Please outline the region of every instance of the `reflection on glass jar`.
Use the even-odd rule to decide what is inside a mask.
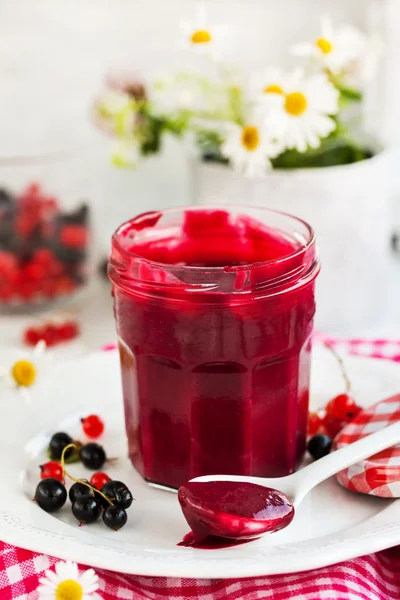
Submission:
[[[47,306],[51,303],[67,299],[80,290],[87,281],[89,274],[88,250],[90,246],[88,192],[84,168],[77,155],[59,154],[35,157],[0,159],[0,309],[12,309],[23,310],[35,307]]]

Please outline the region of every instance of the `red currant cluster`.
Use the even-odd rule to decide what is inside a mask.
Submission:
[[[358,405],[350,394],[351,384],[342,359],[330,345],[326,345],[336,359],[339,364],[345,384],[345,392],[338,395],[331,399],[324,408],[316,412],[309,414],[308,425],[308,441],[307,448],[312,457],[317,460],[330,452],[332,445],[332,441],[342,429],[356,417],[361,412],[362,408]]]
[[[28,302],[48,300],[70,294],[86,280],[87,247],[89,242],[88,221],[88,207],[84,205],[72,212],[62,211],[56,198],[46,195],[38,184],[30,184],[19,196],[15,196],[7,190],[0,189],[0,302]]]
[[[312,436],[316,434],[327,434],[330,438],[334,438],[345,425],[353,420],[359,413],[362,410],[348,393],[343,393],[336,396],[328,402],[325,408],[315,413],[310,413],[308,424],[308,435]]]
[[[58,462],[60,460],[65,447],[74,444],[81,455],[77,458],[83,460],[84,464],[90,468],[100,468],[106,460],[105,452],[99,445],[90,443],[85,446],[78,442],[74,442],[70,435],[64,432],[57,432],[52,437],[49,444],[48,453],[52,460],[40,466],[41,472],[41,479],[52,478],[64,481],[62,465]],[[83,431],[87,437],[93,440],[102,436],[105,428],[104,422],[100,416],[93,414],[81,419],[81,423]],[[70,449],[65,456],[66,460],[71,459],[73,454],[72,449]],[[92,485],[97,486],[97,482]]]
[[[133,497],[127,486],[122,481],[112,480],[106,473],[97,470],[107,462],[111,462],[116,459],[107,459],[104,449],[98,443],[90,442],[84,445],[74,441],[66,432],[57,432],[51,438],[48,449],[48,453],[52,460],[40,466],[40,481],[36,488],[34,500],[44,511],[51,513],[60,510],[64,505],[69,497],[72,513],[81,525],[93,523],[98,520],[101,515],[105,525],[114,530],[118,530],[126,524],[128,517],[126,512],[133,502]],[[98,415],[91,415],[81,420],[83,430],[88,437],[96,438],[103,434],[104,428],[104,423]],[[65,462],[71,462],[73,458],[77,458],[85,467],[96,471],[89,481],[85,479],[77,479],[67,472]],[[65,484],[66,477],[74,482],[68,493]]]
[[[24,343],[30,346],[34,346],[41,340],[45,341],[47,346],[53,346],[64,342],[73,340],[78,336],[80,332],[78,323],[68,320],[62,323],[48,323],[42,326],[36,327],[30,327],[25,330],[23,337]]]

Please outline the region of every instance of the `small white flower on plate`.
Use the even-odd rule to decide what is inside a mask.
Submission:
[[[16,351],[14,355],[7,366],[0,366],[0,381],[3,381],[12,388],[18,390],[24,396],[26,400],[30,400],[30,388],[34,385],[44,369],[46,358],[45,356],[46,344],[42,339],[31,352],[26,352]]]
[[[224,46],[226,50],[226,42],[230,32],[230,27],[225,25],[214,25],[210,23],[206,9],[201,3],[196,6],[194,20],[182,20],[180,26],[182,37],[181,42],[181,46],[192,49],[196,52],[218,58],[223,54]]]
[[[45,576],[40,579],[40,585],[38,588],[39,600],[93,600],[100,597],[95,593],[98,588],[98,577],[93,569],[89,569],[80,574],[76,563],[70,562],[58,562],[55,567],[55,571],[49,570],[45,572]]]
[[[324,17],[321,21],[321,34],[312,42],[307,42],[295,45],[292,50],[295,55],[315,58],[321,65],[334,75],[342,76],[358,74],[360,79],[364,80],[371,76],[376,67],[382,49],[377,39],[369,37],[355,27],[348,25],[344,25],[335,29],[330,19]]]
[[[266,127],[255,121],[250,121],[242,126],[232,123],[226,124],[226,133],[225,140],[221,148],[221,152],[224,157],[229,159],[234,169],[250,177],[255,177],[264,175],[271,166],[270,159],[277,156],[283,149],[269,133]]]
[[[266,126],[277,138],[283,148],[296,149],[300,152],[305,152],[308,147],[317,148],[321,145],[321,139],[329,135],[336,128],[336,124],[332,116],[339,111],[339,92],[325,74],[307,76],[300,70],[295,70],[287,79],[282,93],[268,93],[263,95],[258,107],[260,117],[264,114]]]

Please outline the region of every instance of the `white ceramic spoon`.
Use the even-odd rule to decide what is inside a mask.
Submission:
[[[263,533],[276,531],[290,524],[299,505],[309,491],[323,481],[342,470],[400,442],[400,421],[331,453],[290,475],[279,478],[267,478],[227,475],[212,475],[195,478],[179,489],[179,499],[184,515],[198,540],[210,535],[236,539],[246,539],[257,536]]]

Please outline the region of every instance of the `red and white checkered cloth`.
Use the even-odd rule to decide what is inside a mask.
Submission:
[[[400,443],[349,467],[338,474],[337,479],[342,485],[351,491],[388,498],[400,497]],[[342,430],[335,440],[335,448],[339,449],[400,420],[400,393],[377,403],[368,410],[364,411]]]
[[[244,579],[216,580],[200,580],[158,577],[147,577],[119,574],[99,569],[95,569],[99,579],[99,596],[104,600],[160,600],[165,599],[186,600],[256,600],[260,599],[287,600],[400,600],[400,546],[393,549],[312,571],[295,574]],[[54,566],[60,559],[35,553],[0,542],[0,600],[37,600],[37,588],[44,571]],[[328,342],[335,345],[338,349],[355,354],[380,358],[388,358],[400,362],[400,342],[352,340],[348,341],[324,338]],[[82,570],[88,567],[80,565]]]

